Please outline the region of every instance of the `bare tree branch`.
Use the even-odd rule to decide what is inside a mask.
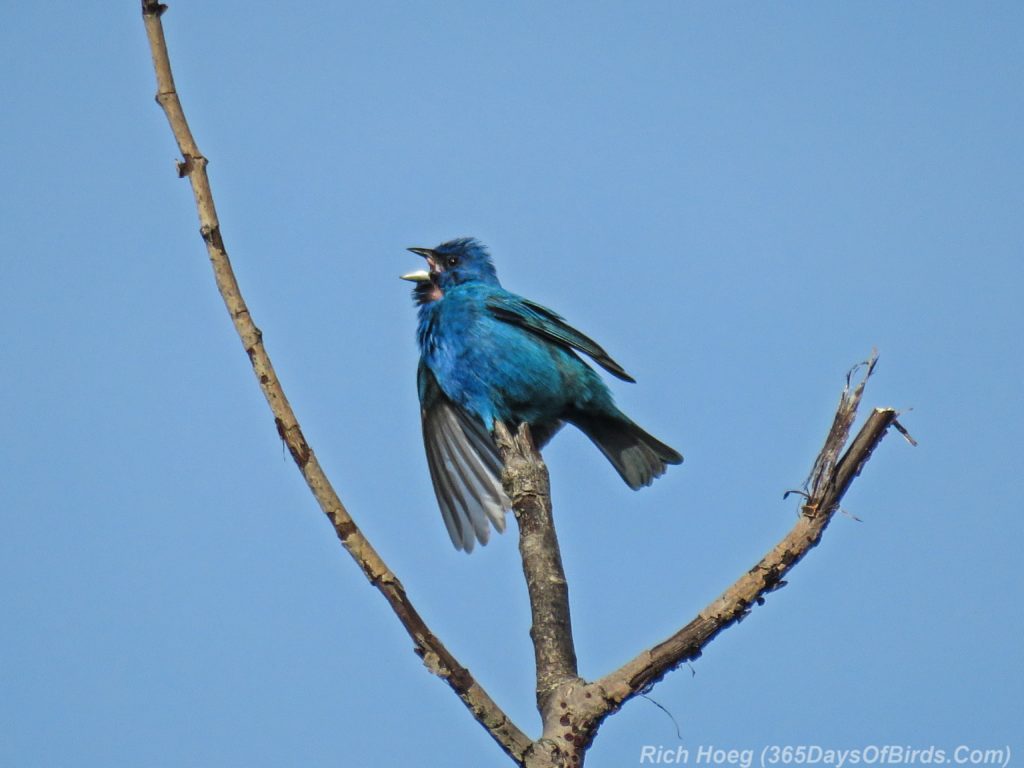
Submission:
[[[520,535],[519,545],[531,604],[532,616],[531,636],[535,649],[537,698],[539,708],[556,687],[564,683],[578,681],[577,662],[572,635],[567,583],[563,568],[552,515],[548,472],[540,455],[535,448],[529,426],[523,423],[514,437],[500,421],[494,430],[505,467],[503,481],[519,527]]]
[[[520,548],[533,617],[531,633],[536,657],[537,702],[543,724],[542,736],[533,742],[506,715],[433,634],[410,602],[403,586],[359,530],[335,492],[312,451],[287,400],[236,281],[224,245],[206,171],[207,160],[199,151],[176,93],[161,21],[166,6],[152,0],[141,1],[158,87],[156,99],[164,111],[183,157],[178,166],[179,175],[190,180],[215,280],[275,420],[276,429],[341,542],[374,587],[383,595],[414,643],[414,648],[429,670],[443,679],[513,761],[528,768],[579,767],[603,720],[685,661],[696,658],[716,635],[745,616],[769,592],[784,586],[784,575],[818,543],[844,495],[890,427],[894,426],[914,445],[892,409],[876,409],[843,454],[867,379],[874,369],[875,355],[867,363],[863,379],[851,390],[851,370],[826,442],[805,484],[806,500],[794,529],[753,567],[677,633],[643,652],[617,670],[592,683],[579,678],[572,635],[567,586],[552,516],[547,470],[524,424],[513,437],[501,423],[495,430],[506,471],[503,480],[520,528]]]
[[[875,409],[840,463],[828,477],[827,486],[820,496],[811,496],[795,526],[767,555],[687,625],[665,641],[645,651],[619,669],[596,682],[613,708],[644,691],[682,663],[699,657],[704,647],[720,632],[746,615],[754,604],[763,602],[764,595],[785,585],[784,576],[817,544],[839,506],[839,502],[851,483],[897,416],[893,409]]]
[[[877,358],[873,356],[866,364],[867,370],[862,380],[851,391],[849,375],[832,426],[808,480],[808,496],[796,525],[767,555],[689,623],[665,641],[645,651],[619,669],[596,682],[613,708],[648,688],[682,663],[699,657],[703,647],[720,632],[746,615],[754,603],[762,603],[764,594],[784,586],[784,575],[817,544],[850,485],[898,415],[894,409],[875,409],[845,454],[837,460],[847,441],[865,385],[873,370]]]
[[[273,414],[277,430],[321,508],[331,522],[340,541],[372,584],[384,597],[414,642],[414,649],[430,671],[444,679],[474,716],[513,760],[520,762],[531,741],[506,715],[433,633],[414,608],[401,583],[362,534],[340,500],[306,440],[278,379],[262,341],[262,334],[253,321],[241,294],[224,245],[206,169],[207,160],[199,150],[190,130],[175,88],[161,18],[166,6],[152,0],[142,0],[142,12],[157,79],[157,102],[163,108],[183,158],[178,167],[179,175],[190,180],[199,216],[201,235],[206,244],[217,285],[250,361],[260,386]]]

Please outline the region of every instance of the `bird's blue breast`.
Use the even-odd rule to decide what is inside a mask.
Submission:
[[[515,297],[497,286],[469,283],[447,289],[443,299],[421,306],[418,338],[424,364],[429,367],[446,396],[479,417],[490,430],[495,420],[539,424],[560,420],[568,409],[611,398],[599,377],[571,351],[542,339],[530,332],[496,318],[487,307],[487,300],[494,296]]]

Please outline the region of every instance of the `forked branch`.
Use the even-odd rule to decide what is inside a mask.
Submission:
[[[865,384],[874,367],[873,357],[862,380],[852,390],[849,376],[830,433],[805,486],[807,499],[794,529],[756,565],[679,631],[599,680],[587,683],[578,676],[569,612],[568,592],[552,517],[547,471],[524,425],[513,437],[501,424],[495,429],[506,468],[504,481],[520,528],[520,547],[533,614],[532,636],[537,663],[537,700],[543,723],[542,737],[532,741],[505,714],[425,624],[407,596],[404,587],[359,530],[329,482],[292,411],[237,284],[221,234],[203,156],[192,135],[174,85],[161,18],[167,7],[153,0],[142,0],[142,10],[157,80],[157,100],[165,114],[183,157],[177,172],[190,181],[214,278],[273,415],[277,431],[343,546],[394,611],[429,670],[444,679],[477,720],[516,763],[531,768],[582,765],[585,753],[605,718],[687,660],[694,659],[717,634],[741,618],[769,592],[782,586],[786,574],[820,539],[843,496],[891,425],[907,436],[893,409],[876,409],[843,454]]]
[[[716,635],[745,616],[755,604],[763,604],[765,595],[783,586],[786,574],[819,542],[847,490],[891,425],[905,434],[894,409],[875,409],[847,449],[847,442],[867,380],[873,372],[877,357],[873,355],[864,365],[864,377],[854,386],[851,380],[856,367],[848,376],[829,434],[806,483],[805,501],[795,527],[740,579],[672,636],[643,652],[617,670],[591,683],[576,676],[571,634],[567,630],[559,641],[548,637],[551,622],[538,624],[538,617],[563,616],[568,630],[568,604],[561,590],[529,589],[534,623],[532,635],[538,664],[537,693],[545,734],[527,755],[527,766],[579,765],[603,720],[630,699],[646,691],[673,669],[700,656],[703,649]],[[523,532],[549,528],[551,541],[555,541],[544,464],[530,442],[528,429],[522,428],[514,440],[500,427],[498,440],[507,465],[506,488]],[[558,552],[540,559],[523,551],[523,562],[528,584],[565,581]],[[551,651],[560,642],[566,645],[565,657],[571,654],[573,675],[564,675],[560,684],[550,688],[551,675],[542,674]]]

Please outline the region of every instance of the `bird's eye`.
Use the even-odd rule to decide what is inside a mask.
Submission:
[[[458,257],[453,255],[448,258],[447,262],[448,266],[453,267],[458,264]]]

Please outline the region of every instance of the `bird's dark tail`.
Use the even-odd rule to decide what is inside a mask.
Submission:
[[[623,414],[600,414],[588,413],[575,415],[569,420],[588,436],[609,460],[629,487],[635,490],[651,484],[653,480],[665,473],[667,465],[683,463],[683,455],[653,437]]]

